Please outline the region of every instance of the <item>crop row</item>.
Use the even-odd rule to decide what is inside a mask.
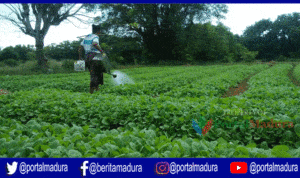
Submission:
[[[230,105],[222,99],[216,97],[214,98],[205,95],[199,98],[190,98],[186,97],[181,99],[177,99],[169,96],[162,96],[157,98],[153,98],[147,95],[127,96],[119,96],[107,94],[95,95],[91,95],[84,93],[76,93],[54,89],[35,89],[35,90],[16,92],[15,94],[4,97],[0,100],[0,104],[3,106],[0,110],[0,116],[9,119],[15,119],[25,123],[32,120],[44,121],[50,123],[65,123],[70,126],[74,124],[82,126],[88,125],[93,127],[110,130],[116,128],[122,127],[123,130],[128,130],[135,128],[146,128],[153,123],[158,128],[157,135],[165,135],[176,138],[180,138],[185,135],[195,138],[199,136],[191,126],[191,120],[201,116],[218,118],[222,113],[222,108],[230,108]],[[207,139],[223,137],[223,132],[219,132],[215,134],[207,134],[212,136]],[[235,73],[242,80],[243,76],[241,71]],[[227,82],[226,80],[219,80],[221,85]],[[254,72],[251,70],[247,70],[243,68],[246,73]],[[239,137],[237,140],[241,141],[244,137]],[[232,71],[232,76],[235,74]],[[261,68],[257,67],[256,70]],[[247,139],[247,142],[251,140]]]
[[[128,74],[128,70],[123,71],[137,83],[133,85],[115,86],[114,85],[110,75],[104,75],[105,86],[101,86],[101,93],[112,93],[125,95],[146,94],[151,94],[156,95],[171,91],[170,95],[181,96],[185,94],[192,95],[196,92],[195,96],[199,96],[203,91],[197,93],[198,88],[190,90],[191,87],[196,87],[203,88],[203,83],[200,87],[198,82],[204,79],[205,84],[209,84],[213,78],[214,75],[220,75],[219,80],[226,80],[226,77],[230,77],[231,81],[228,85],[234,85],[242,77],[249,74],[249,72],[257,71],[265,67],[257,66],[250,70],[245,66],[240,65],[238,66],[230,66],[192,67],[176,67],[163,69],[151,68],[143,68],[144,71],[149,71],[143,74],[134,74],[133,72],[142,70],[141,68],[134,69],[130,70],[131,74]],[[69,90],[75,92],[88,92],[90,78],[87,72],[86,73],[70,74],[36,75],[38,76],[4,76],[0,77],[1,83],[1,87],[13,92],[24,90],[29,90],[37,88],[46,89],[54,88],[56,89]],[[183,87],[186,92],[178,94],[178,87]],[[152,70],[157,71],[153,73],[148,73]],[[223,91],[227,86],[222,86]],[[218,86],[215,82],[213,85]]]
[[[258,144],[262,146],[264,141],[267,141],[269,148],[279,144],[284,144],[289,146],[298,148],[300,145],[297,134],[299,134],[300,132],[299,128],[295,126],[295,120],[300,117],[299,113],[300,111],[299,107],[300,101],[300,89],[292,84],[287,75],[292,66],[288,64],[281,64],[260,72],[249,80],[250,88],[242,95],[229,98],[220,99],[220,100],[215,107],[215,111],[205,116],[208,118],[212,116],[215,120],[219,120],[231,122],[237,121],[242,122],[249,122],[249,120],[257,121],[266,123],[271,121],[272,118],[275,122],[293,122],[295,127],[293,128],[275,128],[271,129],[267,128],[251,129],[250,128],[242,129],[237,127],[227,128],[212,128],[207,138],[209,140],[213,140],[220,137],[226,138],[226,140],[238,140],[244,143],[248,143],[253,140]],[[244,110],[254,110],[260,114],[254,115],[250,115],[224,116],[220,114],[223,109],[236,109],[238,108]]]
[[[300,81],[300,65],[297,65],[294,69],[293,74],[295,78],[299,81]]]
[[[234,86],[243,79],[251,74],[262,70],[268,67],[265,65],[258,65],[250,67],[243,65],[238,65],[227,67],[225,66],[221,68],[199,68],[195,70],[189,70],[179,76],[178,75],[166,77],[155,81],[147,81],[138,83],[134,85],[128,85],[117,87],[110,87],[102,88],[100,92],[101,94],[110,93],[120,95],[129,95],[129,96],[137,94],[140,95],[158,95],[165,94],[172,97],[187,97],[215,96],[219,96],[227,90],[229,86]]]
[[[76,92],[80,91],[80,92],[84,91],[87,92],[89,84],[90,77],[88,72],[79,72],[81,73],[59,74],[40,75],[20,76],[0,76],[1,88],[7,89],[13,92],[23,90],[30,90],[38,87],[43,88],[57,88],[65,90],[70,90]],[[146,68],[126,69],[122,71],[130,77],[134,79],[137,83],[145,81],[154,80],[158,78],[160,79],[166,77],[174,75],[179,75],[184,72],[188,70],[184,67],[152,67],[150,68]],[[105,87],[115,87],[109,75],[104,75]],[[193,68],[189,68],[189,71],[194,71],[200,68],[191,67]],[[216,66],[216,68],[221,69],[221,66]],[[138,73],[142,71],[145,73]]]
[[[107,94],[95,95],[91,96],[85,93],[73,93],[56,89],[34,89],[36,90],[23,91],[4,97],[0,100],[0,104],[4,107],[0,107],[0,116],[7,118],[14,118],[25,123],[33,118],[52,123],[60,123],[84,125],[88,125],[105,129],[110,129],[118,127],[129,127],[128,123],[134,123],[139,127],[143,127],[148,124],[153,122],[160,128],[162,133],[167,133],[174,136],[183,136],[187,131],[195,134],[192,128],[190,128],[190,118],[199,116],[199,111],[192,108],[201,108],[201,112],[205,112],[207,108],[212,107],[215,103],[209,103],[209,100],[203,101],[202,104],[199,100],[191,101],[188,100],[184,101],[167,96],[162,96],[158,98],[154,98],[144,95],[139,95],[131,97],[111,95]],[[223,80],[220,84],[228,82]],[[209,95],[204,98],[209,98]],[[240,79],[243,80],[242,75]]]
[[[300,157],[300,148],[296,149],[290,149],[286,146],[282,145],[277,146],[272,149],[266,149],[256,148],[256,144],[252,143],[245,146],[239,146],[236,142],[230,143],[221,138],[215,141],[210,142],[203,140],[191,139],[186,136],[181,139],[172,140],[164,136],[157,136],[155,130],[157,128],[139,130],[138,128],[131,131],[121,131],[116,129],[109,131],[103,131],[99,129],[92,129],[87,126],[81,127],[75,125],[71,127],[60,124],[51,124],[44,122],[39,122],[32,120],[24,124],[14,120],[8,120],[0,117],[0,121],[1,125],[0,130],[0,158],[12,157],[16,158],[25,157],[36,158],[89,157],[112,157],[116,158],[125,157],[196,157],[219,157],[261,158],[280,157],[284,158],[293,157]]]
[[[59,89],[45,89],[41,87],[33,90],[21,91],[10,95],[0,96],[0,116],[8,122],[18,122],[20,128],[23,124],[44,122],[49,125],[65,123],[61,128],[66,128],[66,132],[72,129],[74,124],[89,131],[93,130],[96,135],[105,130],[118,129],[119,134],[138,135],[142,132],[147,131],[154,132],[157,139],[166,138],[168,143],[175,147],[174,140],[190,140],[199,141],[191,138],[200,138],[192,127],[191,120],[204,116],[208,119],[227,121],[249,121],[249,119],[264,121],[268,122],[272,117],[276,121],[294,121],[297,117],[300,91],[284,76],[292,66],[284,64],[275,66],[265,70],[265,65],[257,65],[251,68],[242,66],[236,67],[222,69],[216,68],[210,70],[192,71],[181,78],[170,75],[164,79],[172,88],[177,89],[173,85],[175,79],[184,82],[184,77],[190,77],[188,81],[194,81],[193,88],[197,86],[196,90],[204,91],[202,95],[198,98],[186,97],[178,97],[169,93],[164,94],[157,98],[145,95],[123,96],[127,94],[114,91],[109,94],[102,93],[105,89],[95,95],[66,91]],[[210,144],[221,138],[240,146],[238,149],[243,149],[245,145],[255,142],[258,147],[266,150],[270,147],[278,148],[277,144],[284,144],[294,148],[299,148],[300,144],[295,130],[299,125],[295,128],[273,129],[267,130],[262,128],[256,129],[243,129],[235,127],[227,129],[217,128],[212,128],[201,142],[206,144]],[[217,96],[221,94],[220,86],[236,85],[240,81],[252,73],[262,71],[250,79],[250,89],[242,95],[228,98],[211,97],[210,93],[214,88],[218,88]],[[241,108],[245,110],[255,109],[260,110],[265,110],[269,113],[265,116],[261,114],[257,116],[223,116],[223,111],[228,108],[233,109]],[[158,143],[154,143],[152,152],[146,153],[138,149],[141,157],[149,157],[154,154],[158,157],[170,156],[156,147]],[[221,154],[208,149],[215,154],[203,155],[207,157],[216,157],[226,155],[237,157],[232,148]],[[120,155],[111,155],[111,151],[108,155],[97,155],[95,151],[89,154],[84,151],[79,151],[82,156],[114,157]],[[137,88],[138,85],[132,85],[132,90],[145,90],[152,84],[145,82],[139,84],[144,88]],[[60,156],[68,157],[68,150],[78,151],[79,146],[66,149]],[[1,127],[1,136],[7,133],[9,126]],[[121,156],[132,157],[131,152],[125,153],[121,152],[117,149]],[[183,151],[179,156],[195,157],[194,153],[185,155]],[[247,153],[247,157],[259,157],[259,155]],[[10,157],[14,155],[3,151],[3,155]],[[267,152],[263,152],[264,156],[273,157]],[[5,143],[18,139],[14,137],[10,140],[5,140]],[[289,152],[293,157],[297,157],[297,153]],[[45,152],[47,147],[43,147],[44,151],[33,149],[39,152]],[[274,90],[284,92],[275,95]],[[123,144],[125,148],[132,146],[129,144]],[[265,93],[261,94],[263,90],[259,88],[267,89]],[[129,85],[120,87],[125,90]],[[42,145],[51,145],[48,141]],[[285,145],[279,147],[288,150]],[[22,131],[21,136],[28,133]],[[95,135],[91,135],[90,139],[94,139]],[[195,80],[202,76],[201,81]],[[173,147],[166,151],[172,152]],[[28,143],[32,143],[31,136]],[[90,146],[97,150],[97,146]],[[113,136],[111,142],[115,141]],[[141,131],[144,127],[147,130]],[[97,128],[95,131],[91,127]],[[193,143],[189,141],[189,146]],[[192,85],[183,83],[187,86]],[[80,77],[80,74],[74,76]],[[214,83],[210,81],[219,81]],[[41,131],[40,135],[45,133]],[[6,139],[10,138],[6,135]]]

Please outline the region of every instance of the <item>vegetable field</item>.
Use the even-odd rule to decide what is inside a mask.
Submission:
[[[266,64],[225,66],[221,65],[209,66],[151,67],[127,69],[121,70],[134,80],[135,84],[128,84],[115,86],[110,76],[105,74],[104,84],[99,91],[89,95],[89,87],[90,77],[87,72],[70,74],[59,74],[24,76],[0,76],[0,88],[10,92],[0,95],[0,157],[169,157],[243,157],[248,158],[271,157],[300,157],[300,88],[293,83],[288,75],[290,71],[295,79],[300,80],[300,65],[293,68],[292,64],[284,63],[270,67]],[[207,120],[244,123],[249,121],[270,122],[293,122],[292,127],[276,128],[242,128],[237,125],[232,125],[228,127],[212,127],[205,136],[201,136],[192,128],[192,119],[197,120],[202,116]],[[223,97],[228,89],[239,85],[243,80],[250,76],[247,90],[239,95]],[[224,111],[229,109],[235,111],[253,111],[245,114],[232,115],[224,115]]]

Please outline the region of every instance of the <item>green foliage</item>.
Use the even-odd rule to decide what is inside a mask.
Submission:
[[[191,62],[195,60],[194,59],[190,54],[186,54],[186,57],[187,61]]]
[[[300,124],[300,117],[298,116],[296,116],[295,120],[295,124]]]
[[[94,129],[87,126],[82,127],[74,126],[70,127],[62,124],[56,124],[52,125],[45,122],[39,122],[32,120],[24,124],[12,119],[5,119],[0,116],[0,121],[1,125],[0,132],[2,136],[0,144],[1,148],[0,157],[13,157],[18,158],[22,157],[43,158],[55,158],[68,157],[72,158],[83,157],[112,157],[116,158],[125,157],[181,157],[226,157],[230,158],[235,157],[244,157],[248,158],[265,157],[298,157],[300,153],[296,150],[290,150],[287,146],[281,145],[277,146],[272,149],[266,149],[256,148],[256,144],[245,146],[229,143],[222,138],[212,142],[184,137],[180,139],[171,139],[164,136],[157,136],[155,130],[149,129],[135,129],[132,131],[120,131],[116,130],[104,131],[100,129]]]
[[[300,13],[293,13],[291,14],[283,14],[278,16],[276,20],[272,22],[270,19],[263,19],[248,27],[245,30],[242,38],[243,44],[251,51],[258,51],[257,59],[265,59],[272,60],[278,58],[279,61],[285,61],[288,57],[297,58],[299,55],[300,48],[299,47],[300,40],[299,33],[299,21]]]
[[[198,23],[202,20],[208,20],[214,17],[219,19],[225,17],[223,16],[227,11],[227,5],[203,4],[114,4],[116,5],[108,4],[102,4],[98,6],[92,5],[86,5],[91,10],[96,10],[98,8],[108,13],[106,19],[101,24],[101,28],[105,34],[106,33],[113,31],[114,35],[123,37],[124,36],[137,36],[142,37],[143,41],[143,53],[145,54],[143,57],[147,58],[149,63],[158,63],[159,60],[179,60],[180,58],[181,49],[177,47],[179,43],[179,36],[181,32],[185,30],[183,26],[187,26],[194,22]],[[94,19],[98,22],[101,18],[99,17]],[[136,43],[128,45],[131,46],[137,45]],[[142,43],[141,38],[137,42]],[[208,14],[203,17],[203,13]],[[136,51],[139,55],[142,53]],[[125,59],[128,58],[122,54]],[[139,13],[143,11],[145,13]],[[154,19],[160,19],[158,20],[152,20]]]
[[[290,52],[289,54],[292,59],[299,59],[300,57],[300,50],[295,52]]]
[[[27,52],[26,56],[27,54],[27,59],[30,61],[35,61],[36,59],[36,53],[33,51],[29,52]]]
[[[141,47],[138,42],[139,38],[125,37],[119,37],[111,35],[101,36],[99,38],[101,48],[105,51],[111,61],[115,63],[126,64],[133,64],[135,59],[141,57]],[[44,50],[46,56],[51,59],[55,59],[61,61],[67,59],[78,60],[78,49],[82,40],[83,39],[75,41],[69,42],[70,41],[65,41],[57,45],[53,44],[45,47]]]
[[[7,65],[11,67],[14,67],[19,65],[19,62],[17,60],[13,59],[6,59],[2,61]]]
[[[240,55],[242,60],[246,62],[253,62],[258,54],[258,51],[250,51],[245,47],[240,44],[236,44],[238,45],[239,55]]]
[[[280,55],[277,59],[277,61],[281,61],[282,62],[287,61],[287,57],[286,57],[282,55]]]
[[[62,60],[62,68],[66,70],[74,70],[74,64],[75,60],[69,59],[66,59]]]
[[[300,124],[296,124],[294,127],[294,129],[298,137],[300,137]]]
[[[0,67],[6,67],[8,65],[3,61],[0,62]]]
[[[300,65],[298,64],[294,69],[293,74],[295,78],[299,81],[300,79]],[[299,121],[299,123],[300,123],[300,122]]]
[[[9,59],[13,59],[17,61],[24,62],[30,60],[31,60],[31,56],[27,54],[29,53],[30,54],[36,52],[33,49],[33,47],[29,45],[27,46],[16,45],[15,47],[9,46],[11,47],[4,48],[4,49],[0,51],[0,61],[3,61]]]
[[[53,70],[54,74],[55,73],[62,71],[61,68],[62,70],[62,64],[63,66],[62,62],[59,62],[55,60],[48,60],[48,63],[49,69]],[[74,65],[73,68],[74,70]],[[69,71],[69,68],[68,69]]]
[[[109,59],[113,62],[115,62],[121,64],[134,64],[135,60],[140,60],[142,54],[142,49],[140,43],[141,38],[123,37],[119,37],[111,35],[109,36],[100,36],[99,41],[100,39],[101,46],[104,51],[107,52]],[[105,42],[106,43],[101,43],[101,42]]]
[[[71,41],[73,42],[67,41],[63,41],[62,43],[58,44],[52,44],[48,46],[45,47],[44,50],[45,55],[51,59],[62,60],[67,59],[78,60],[78,51],[80,44],[81,41],[79,40],[75,41]]]
[[[259,157],[299,157],[298,124],[299,89],[292,84],[287,75],[292,66],[288,64],[278,64],[270,68],[266,65],[199,66],[183,67],[159,67],[127,69],[122,71],[134,79],[135,84],[116,86],[109,80],[111,76],[105,75],[105,85],[92,95],[88,94],[89,77],[86,73],[64,74],[25,76],[0,76],[1,85],[14,92],[8,95],[0,95],[0,156],[5,157],[167,157],[242,157],[252,158]],[[220,121],[230,123],[238,122],[242,125],[249,124],[249,120],[264,122],[277,122],[294,122],[295,128],[257,128],[243,127],[231,124],[227,128],[215,124]],[[241,95],[227,98],[221,97],[228,88],[236,85],[246,77],[256,72],[260,72],[249,80],[250,89]],[[200,137],[198,133],[192,128],[192,119],[197,120],[202,116],[207,120],[213,119],[212,127],[204,137]],[[259,111],[264,110],[266,114],[259,113],[255,115],[224,116],[224,110],[228,108]]]
[[[204,24],[199,24],[191,26],[181,33],[180,38],[180,44],[178,48],[182,49],[181,50],[181,56],[188,61],[193,61],[191,60],[208,62],[209,61],[233,62],[242,60],[249,61],[254,60],[256,53],[250,52],[242,45],[237,41],[235,36],[231,33],[229,29],[222,24],[215,26],[211,25],[211,23],[206,23]]]
[[[15,51],[14,52],[14,48],[11,46],[6,48],[5,48],[1,51],[0,56],[0,61],[3,61],[8,59],[12,59],[17,60],[19,57],[18,53]]]
[[[33,59],[31,55],[28,55],[28,53],[35,53],[34,48],[33,50],[33,46],[28,45],[26,46],[22,45],[22,46],[20,45],[16,45],[14,48],[14,53],[15,51],[18,55],[18,59],[17,59],[18,61],[27,62],[25,61],[31,60]],[[35,57],[34,59],[36,60]]]

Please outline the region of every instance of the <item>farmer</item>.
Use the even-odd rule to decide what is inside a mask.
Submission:
[[[101,34],[100,33],[100,26],[92,25],[92,34],[87,35],[81,43],[81,44],[78,51],[79,51],[79,60],[83,59],[82,58],[82,52],[84,48],[85,54],[85,58],[84,58],[86,65],[88,68],[90,72],[91,77],[90,88],[90,92],[91,94],[95,91],[94,90],[98,91],[99,89],[99,84],[103,85],[104,81],[103,80],[103,74],[104,72],[112,75],[110,71],[112,67],[109,60],[105,54],[104,53],[99,44],[99,38],[97,35]],[[113,75],[114,79],[117,75]]]

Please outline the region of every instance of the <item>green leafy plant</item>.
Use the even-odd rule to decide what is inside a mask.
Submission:
[[[190,66],[188,70],[184,66],[178,67],[161,67],[126,69],[121,71],[133,78],[136,84],[128,85],[114,86],[110,76],[105,75],[105,85],[100,87],[100,90],[91,96],[88,92],[90,78],[87,73],[62,74],[25,76],[0,76],[1,87],[14,93],[0,96],[0,157],[7,157],[252,157],[299,157],[299,150],[300,144],[298,140],[299,120],[298,110],[300,93],[298,88],[293,85],[287,75],[292,66],[288,64],[278,64],[269,69],[267,65],[260,64],[251,66],[243,65],[223,66],[219,65],[211,66]],[[251,120],[263,122],[268,122],[272,119],[277,122],[295,122],[294,128],[243,128],[233,125],[229,127],[219,128],[215,127],[213,122],[211,129],[204,137],[200,137],[191,126],[191,120],[202,116],[207,120],[245,123]],[[260,72],[249,79],[249,89],[241,95],[225,98],[221,97],[228,88],[236,85],[250,75],[256,72]],[[224,109],[229,109],[255,110],[262,110],[266,112],[250,115],[224,116]]]

